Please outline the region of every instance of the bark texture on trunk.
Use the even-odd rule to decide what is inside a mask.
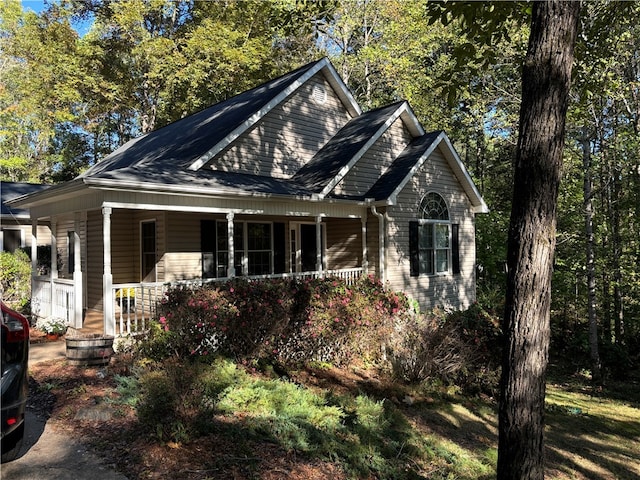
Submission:
[[[534,3],[528,49],[523,70],[519,134],[514,179],[514,192],[509,234],[507,295],[503,328],[505,337],[499,415],[498,479],[544,479],[543,447],[545,382],[550,332],[550,291],[555,245],[557,198],[561,172],[565,125],[574,48],[580,7],[580,2],[549,1]]]

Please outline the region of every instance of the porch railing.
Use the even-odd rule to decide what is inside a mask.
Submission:
[[[46,277],[34,277],[32,280],[32,299],[31,304],[32,312],[35,316],[44,318],[51,317],[64,320],[68,325],[74,325],[75,298],[74,280],[57,278],[53,279]]]
[[[221,278],[184,280],[167,283],[136,283],[114,284],[112,288],[112,292],[114,319],[114,331],[116,336],[125,336],[145,331],[149,326],[150,320],[156,316],[157,305],[162,299],[166,291],[171,288],[179,285],[195,287],[210,283],[222,283],[231,279],[227,277]],[[350,268],[352,269],[331,270],[280,274],[239,277],[250,280],[261,280],[275,278],[307,278],[334,277],[342,279],[349,285],[355,283],[363,273],[363,268]]]
[[[65,279],[53,279],[52,306],[52,317],[55,318],[62,319],[68,324],[72,324],[74,321],[73,317],[75,309],[75,304],[74,281]]]
[[[45,318],[51,316],[51,299],[52,295],[51,280],[49,277],[35,277],[32,279],[31,308],[32,312],[35,316]]]

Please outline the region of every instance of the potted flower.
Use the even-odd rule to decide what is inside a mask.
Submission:
[[[132,287],[130,288],[123,288],[116,291],[116,300],[117,304],[121,307],[123,313],[133,312],[135,308],[136,294],[136,289]]]
[[[54,340],[65,334],[67,329],[67,324],[61,319],[49,318],[44,319],[40,319],[36,324],[36,328],[46,334],[48,339]]]

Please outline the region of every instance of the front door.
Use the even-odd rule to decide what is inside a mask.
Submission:
[[[317,270],[317,252],[316,225],[313,223],[292,223],[290,232],[291,244],[291,270],[294,272],[308,272]],[[324,229],[324,225],[322,225],[321,240],[323,237]]]

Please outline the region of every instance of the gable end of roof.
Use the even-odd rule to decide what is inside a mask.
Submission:
[[[418,138],[403,151],[389,168],[378,180],[366,194],[366,198],[371,198],[377,201],[385,201],[391,205],[396,204],[398,195],[406,185],[438,147],[442,147],[443,153],[446,160],[471,203],[474,213],[487,213],[489,210],[473,181],[446,134],[442,131],[430,133]]]
[[[309,80],[317,73],[322,71],[326,76],[329,83],[337,92],[339,97],[351,115],[356,116],[361,113],[360,108],[346,86],[337,73],[329,60],[326,57],[308,66],[307,70],[262,107],[256,111],[227,135],[219,142],[189,165],[188,169],[195,171],[209,165],[212,160],[221,152],[227,148],[234,141],[258,122],[274,108],[283,102]]]

